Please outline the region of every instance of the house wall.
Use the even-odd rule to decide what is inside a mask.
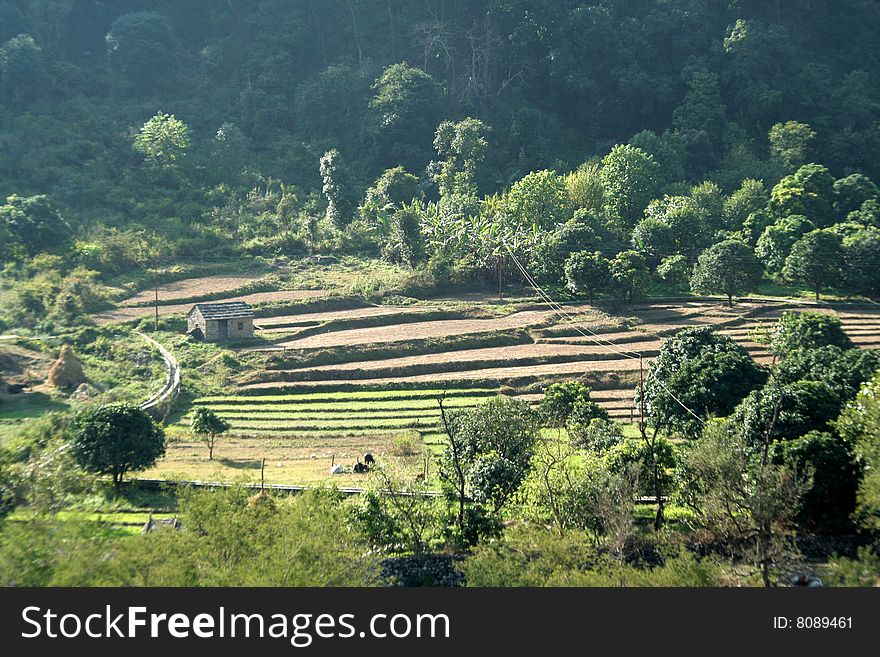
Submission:
[[[219,323],[224,320],[227,324],[228,330],[227,339],[238,339],[242,338],[253,337],[254,333],[254,327],[253,318],[247,318],[223,320],[205,320],[199,312],[194,312],[188,317],[187,324],[187,331],[191,330],[196,327],[200,328],[206,341],[220,341],[220,330]]]
[[[201,314],[197,311],[188,315],[187,320],[187,333],[198,327],[201,331],[204,336],[206,332],[205,322]]]
[[[230,339],[252,337],[254,334],[254,326],[252,318],[242,318],[240,319],[232,319],[228,320],[228,335]]]

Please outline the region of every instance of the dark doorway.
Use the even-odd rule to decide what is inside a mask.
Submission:
[[[228,320],[218,320],[218,331],[220,339],[228,339]]]

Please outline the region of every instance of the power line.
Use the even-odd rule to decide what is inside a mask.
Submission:
[[[580,334],[598,346],[626,359],[643,361],[642,353],[633,351],[624,352],[612,347],[613,343],[605,340],[608,344],[604,344],[600,337],[568,314],[559,303],[555,302],[537,282],[519,260],[506,242],[502,242],[519,270],[533,288],[538,292],[540,297],[559,315],[571,323]],[[704,420],[673,393],[664,382],[655,377],[654,379],[672,399],[699,422],[705,424]]]

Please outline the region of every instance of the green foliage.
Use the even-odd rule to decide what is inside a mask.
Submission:
[[[147,88],[151,85],[160,82],[174,71],[177,62],[176,53],[178,45],[170,23],[165,17],[153,12],[142,11],[119,16],[112,24],[105,40],[111,66],[123,74],[138,87]]]
[[[835,315],[816,312],[799,312],[785,311],[773,328],[771,336],[770,349],[777,356],[784,357],[791,352],[796,352],[800,350],[813,350],[828,346],[833,346],[843,349],[851,349],[854,345],[843,329],[840,318]]]
[[[69,431],[72,453],[77,463],[87,471],[111,476],[117,487],[126,473],[150,467],[165,453],[165,432],[144,412],[136,407],[124,405],[100,405],[87,407],[76,414],[70,424]]]
[[[862,476],[862,466],[857,460],[850,444],[837,436],[826,432],[822,433],[814,431],[798,438],[773,445],[772,456],[775,463],[786,464],[797,477],[810,477],[810,485],[801,498],[797,520],[801,527],[828,533],[844,533],[852,528],[850,517],[856,507],[856,495]]]
[[[834,208],[838,218],[848,217],[849,213],[859,211],[866,202],[880,200],[880,188],[868,177],[859,173],[855,173],[835,181],[834,186],[835,199]]]
[[[13,195],[6,198],[6,203],[0,206],[0,260],[17,260],[43,252],[51,252],[57,249],[70,237],[72,231],[69,225],[60,215],[48,197],[42,195],[27,197]]]
[[[726,240],[710,247],[699,256],[691,279],[691,290],[701,294],[721,293],[727,296],[729,305],[732,305],[732,298],[743,294],[755,288],[762,277],[760,264],[752,251],[747,245],[737,240]]]
[[[134,141],[133,148],[145,157],[148,163],[163,168],[175,167],[191,147],[190,129],[185,123],[174,116],[160,112],[144,123]]]
[[[744,179],[740,187],[729,196],[724,199],[722,214],[724,227],[729,230],[739,230],[744,227],[748,218],[752,213],[759,212],[765,208],[770,200],[763,181],[752,179]]]
[[[684,290],[688,288],[690,275],[689,269],[686,257],[682,255],[674,255],[663,258],[656,271],[658,277],[674,290]]]
[[[640,488],[638,494],[652,496],[664,496],[668,494],[674,484],[674,472],[677,462],[675,449],[672,444],[667,440],[660,438],[652,445],[648,445],[644,440],[626,440],[619,443],[606,454],[606,461],[611,472],[620,474],[633,469],[640,473],[639,480]],[[658,478],[651,475],[655,470],[659,474]]]
[[[644,403],[650,413],[649,420],[654,427],[663,430],[674,430],[690,437],[698,436],[703,426],[701,421],[711,416],[723,417],[729,415],[740,401],[766,381],[766,372],[751,359],[747,352],[728,337],[716,333],[709,327],[696,327],[681,330],[663,343],[659,355],[651,364],[644,388]]]
[[[651,282],[649,269],[646,258],[635,250],[621,251],[611,260],[609,268],[612,283],[614,287],[627,301],[631,302],[636,298],[643,295],[647,292]]]
[[[567,221],[571,216],[572,210],[564,179],[554,172],[545,170],[531,173],[515,183],[505,198],[505,208],[515,223],[521,226],[530,227],[535,225],[547,230],[551,230]]]
[[[585,422],[571,422],[567,427],[572,444],[578,448],[602,454],[624,442],[625,439],[621,427],[615,422],[607,418],[607,413],[606,416],[599,415]]]
[[[191,432],[199,437],[199,439],[209,448],[209,459],[213,459],[213,451],[217,437],[230,429],[230,424],[207,407],[202,406],[198,406],[193,410],[190,426]]]
[[[787,280],[808,285],[814,290],[817,302],[823,289],[840,283],[843,275],[843,250],[841,238],[832,231],[819,229],[806,234],[793,245],[783,267],[783,275]]]
[[[857,557],[853,559],[835,555],[829,560],[826,580],[831,586],[852,587],[876,587],[880,581],[880,555],[874,550],[865,546],[860,546],[857,552]]]
[[[410,205],[406,205],[394,211],[390,221],[390,229],[387,243],[383,251],[383,256],[389,261],[402,263],[411,268],[424,261],[426,252],[424,241],[420,228],[422,216],[422,209],[417,201],[413,201]]]
[[[629,145],[616,145],[602,161],[600,176],[605,193],[605,207],[610,217],[623,222],[624,226],[633,226],[656,192],[660,167],[651,156],[640,149]]]
[[[781,274],[786,260],[791,251],[792,246],[802,237],[809,232],[815,229],[815,225],[805,217],[798,215],[793,215],[780,220],[765,228],[757,240],[755,253],[769,273],[776,274]]]
[[[823,228],[833,223],[834,215],[833,205],[834,201],[834,179],[826,167],[816,164],[808,164],[801,167],[793,174],[785,177],[772,189],[769,207],[778,218],[794,215],[803,215],[818,227]]]
[[[327,200],[327,218],[339,228],[343,228],[354,219],[357,203],[348,171],[341,161],[341,154],[334,149],[325,153],[320,160],[320,172],[323,182],[322,191]]]
[[[855,400],[847,405],[837,422],[837,429],[841,435],[853,448],[864,468],[864,476],[859,486],[858,497],[857,519],[864,527],[874,530],[880,528],[880,373],[865,384]]]
[[[788,170],[793,170],[802,165],[807,161],[810,143],[815,139],[816,134],[809,125],[793,121],[789,121],[785,123],[777,123],[770,129],[769,138],[771,154],[776,159]]]
[[[576,170],[568,175],[564,179],[570,203],[575,210],[585,210],[595,212],[600,212],[604,204],[604,190],[600,172],[600,165],[592,163],[585,163]]]
[[[432,177],[438,186],[441,197],[457,194],[472,195],[476,194],[476,179],[477,169],[485,157],[488,144],[486,137],[490,128],[478,119],[469,117],[457,123],[445,121],[440,124],[435,134],[434,143],[435,150],[445,160],[434,165],[435,171]]]
[[[880,229],[872,226],[858,231],[843,239],[843,251],[844,267],[843,276],[845,285],[848,290],[873,298],[880,296],[880,276],[877,275],[880,270]]]
[[[22,107],[39,98],[44,88],[46,73],[46,62],[43,50],[29,34],[20,34],[0,45],[0,98],[6,99],[11,106]]]
[[[659,565],[653,567],[625,564],[603,555],[591,545],[588,537],[573,532],[560,536],[545,529],[523,527],[509,533],[503,541],[482,545],[461,565],[469,587],[542,587],[559,586],[592,587],[633,586],[688,587],[718,586],[722,579],[722,572],[717,563],[708,558],[701,559],[686,551],[672,555]]]
[[[565,262],[564,268],[567,285],[572,292],[586,294],[592,306],[596,293],[606,288],[611,278],[610,264],[600,251],[590,252],[583,251],[571,254]]]
[[[581,401],[590,401],[591,390],[586,385],[579,381],[568,381],[564,382],[553,383],[545,387],[543,391],[544,395],[539,406],[540,419],[546,426],[557,427],[565,426],[577,403]]]

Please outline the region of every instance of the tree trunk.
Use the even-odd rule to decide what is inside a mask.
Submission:
[[[733,307],[732,296],[733,295],[729,294],[727,295],[728,299],[728,307],[732,308]]]
[[[818,286],[817,286],[815,290],[815,298],[817,303],[820,302],[820,290]]]
[[[209,450],[209,460],[213,460],[213,443],[208,446]]]

